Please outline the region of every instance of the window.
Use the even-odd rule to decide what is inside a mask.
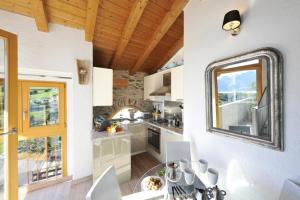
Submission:
[[[122,109],[115,114],[114,115],[112,118],[113,119],[124,119],[133,120],[138,119],[143,117],[143,112],[142,112],[138,110],[133,108],[126,107]]]
[[[238,101],[243,100],[247,100],[250,104],[251,102],[255,104],[256,104],[257,91],[256,76],[256,70],[242,70],[244,71],[239,71],[228,73],[222,73],[217,77],[218,89],[218,94],[219,106]]]
[[[63,176],[67,176],[67,154],[66,149],[67,139],[66,134],[65,85],[64,83],[52,82],[30,81],[23,80],[19,82],[19,120],[19,130],[21,130],[19,134],[18,155],[19,183],[20,186],[33,183],[54,177]]]
[[[55,135],[65,129],[65,87],[64,83],[50,82],[28,81],[21,81],[20,85],[21,101],[21,108],[20,118],[22,123],[20,126],[23,135],[36,137],[43,136]]]
[[[53,136],[55,137],[32,138],[19,140],[18,150],[19,168],[19,185],[31,184],[32,183],[57,176],[61,176],[62,174],[61,150],[62,150],[61,136]]]
[[[59,92],[58,88],[50,88],[44,87],[40,88],[36,87],[31,87],[29,93],[29,102],[30,110],[29,108],[30,123],[30,127],[43,126],[51,125],[60,123],[59,122],[59,117],[58,119],[59,113]]]
[[[239,129],[236,131],[240,131],[246,134],[250,134],[252,121],[251,108],[257,105],[260,100],[262,93],[262,65],[258,59],[256,64],[233,67],[233,66],[223,68],[215,70],[214,74],[215,82],[215,91],[216,117],[216,127],[224,129]],[[237,110],[241,111],[236,116],[237,120],[224,118],[224,116],[233,115],[231,114]]]

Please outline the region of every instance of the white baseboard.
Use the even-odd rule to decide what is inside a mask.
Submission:
[[[46,180],[35,183],[30,184],[25,186],[26,190],[26,192],[30,192],[41,189],[48,187],[50,187],[54,185],[68,181],[72,181],[73,177],[71,176],[68,176],[64,177],[58,177],[51,179]]]
[[[139,151],[137,152],[131,153],[131,157],[132,156],[142,153],[145,153],[147,151],[145,150],[141,151]]]
[[[82,183],[88,181],[93,180],[93,176],[91,175],[89,175],[78,179],[76,179],[72,181],[72,185],[74,185]]]

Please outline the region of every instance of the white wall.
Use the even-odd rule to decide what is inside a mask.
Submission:
[[[90,136],[90,132],[92,128],[92,81],[87,85],[78,85],[76,59],[87,59],[92,60],[92,44],[85,41],[84,32],[80,30],[73,29],[65,27],[59,25],[49,24],[49,32],[47,33],[37,31],[35,24],[34,19],[14,14],[0,10],[0,28],[18,35],[18,62],[20,71],[25,72],[30,70],[31,73],[40,74],[51,74],[65,76],[69,76],[73,79],[67,81],[67,108],[68,138],[68,170],[69,174],[74,175],[75,179],[92,174],[92,148]],[[48,78],[44,78],[41,80],[53,80]],[[65,81],[61,79],[57,81]]]
[[[184,81],[185,101],[185,134],[192,139],[197,157],[207,159],[210,167],[216,168],[220,173],[220,185],[226,189],[229,194],[228,199],[239,200],[249,199],[254,200],[277,200],[284,180],[288,178],[300,180],[300,135],[299,130],[300,108],[299,104],[300,100],[300,86],[299,82],[300,72],[299,62],[300,48],[300,3],[296,0],[203,0],[190,0],[185,10],[185,28],[184,32],[185,46],[185,77]],[[204,77],[205,69],[210,62],[266,46],[277,48],[282,52],[284,59],[284,72],[285,146],[284,152],[280,152],[261,147],[250,143],[246,143],[239,140],[217,135],[206,133],[205,100],[205,86]],[[223,17],[226,12],[233,9],[239,9],[242,14],[242,25],[240,35],[234,37],[222,30]]]

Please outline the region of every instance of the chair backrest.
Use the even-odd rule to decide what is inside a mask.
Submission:
[[[186,159],[190,161],[191,161],[190,144],[190,142],[167,142],[166,147],[167,147],[166,154],[166,162],[169,163],[167,162],[177,161],[181,159]]]
[[[297,184],[290,180],[286,180],[283,186],[280,196],[279,200],[299,200],[300,198],[300,185]]]
[[[114,166],[111,166],[97,179],[89,191],[86,196],[86,200],[121,200],[122,197],[120,189],[116,175]]]

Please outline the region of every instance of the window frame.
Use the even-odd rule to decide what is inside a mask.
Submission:
[[[237,72],[255,70],[256,72],[256,80],[257,84],[256,89],[257,90],[256,97],[258,103],[262,95],[262,63],[260,59],[258,64],[256,64],[246,65],[238,67],[231,68],[225,69],[220,68],[215,70],[214,71],[214,87],[216,111],[216,128],[218,128],[220,127],[219,110],[219,104],[218,85],[218,77],[223,74]]]

